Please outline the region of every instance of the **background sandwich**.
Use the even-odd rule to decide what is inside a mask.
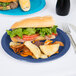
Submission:
[[[13,30],[11,31],[7,30],[7,33],[10,37],[13,42],[23,42],[28,41],[39,40],[54,39],[57,35],[57,29],[56,31],[57,27],[56,25],[55,27],[55,23],[52,17],[50,16],[45,16],[43,17],[36,17],[25,19],[21,21],[17,22],[16,23],[12,25],[11,29]]]
[[[17,0],[0,0],[0,10],[7,10],[14,9],[18,7],[18,3]]]

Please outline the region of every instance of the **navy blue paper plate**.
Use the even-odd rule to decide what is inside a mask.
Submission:
[[[64,47],[60,47],[59,49],[59,53],[51,56],[52,57],[50,57],[46,59],[34,59],[30,56],[26,57],[22,57],[19,55],[14,53],[13,50],[9,47],[9,43],[11,42],[11,40],[10,38],[7,34],[6,32],[2,38],[1,43],[4,50],[4,51],[14,58],[17,59],[31,62],[42,62],[49,61],[59,58],[65,54],[69,49],[70,45],[70,40],[66,33],[65,34],[62,30],[58,29],[57,28],[58,36],[54,39],[52,40],[55,41],[62,41],[64,43]]]
[[[21,16],[19,15],[26,15],[34,13],[39,11],[44,8],[45,4],[46,4],[45,1],[46,0],[30,0],[31,5],[31,9],[30,10],[26,12],[22,11],[22,10],[19,5],[18,8],[9,10],[0,10],[1,15],[2,14],[9,15]]]

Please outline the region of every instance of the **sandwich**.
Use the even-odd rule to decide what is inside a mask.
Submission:
[[[13,30],[7,30],[7,33],[10,37],[13,42],[21,42],[30,41],[34,41],[45,40],[52,39],[56,38],[57,34],[58,36],[57,31],[57,26],[56,26],[54,21],[52,17],[50,16],[45,16],[43,17],[36,17],[25,19],[21,21],[17,22],[14,24],[13,24],[11,28]]]
[[[60,52],[58,51],[60,46],[64,46],[64,44],[60,41],[55,41],[55,42],[49,39],[53,39],[56,38],[57,34],[58,36],[57,29],[57,25],[56,27],[55,22],[51,16],[45,16],[43,17],[36,17],[25,19],[15,23],[16,24],[13,24],[10,30],[7,30],[7,34],[10,36],[11,40],[10,45],[9,43],[10,48],[14,51],[14,53],[21,55],[23,57],[31,56],[32,58],[37,59],[42,58],[40,59],[45,59],[55,54],[57,54]],[[44,40],[46,41],[41,41]]]
[[[7,10],[14,9],[18,7],[18,3],[17,0],[0,0],[0,10]]]
[[[30,9],[30,0],[19,0],[19,4],[20,4],[22,10],[25,11],[29,11]]]

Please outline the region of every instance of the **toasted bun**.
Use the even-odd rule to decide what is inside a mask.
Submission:
[[[14,2],[18,0],[16,0],[0,0],[0,2]]]
[[[18,39],[17,39],[14,37],[13,37],[10,39],[14,42],[19,42]]]
[[[43,17],[36,17],[25,19],[21,21],[17,22],[14,24],[13,25],[11,28],[11,29],[22,28],[27,28],[32,27],[36,28],[43,27],[50,27],[54,26],[55,23],[52,17],[50,16],[45,16]]]

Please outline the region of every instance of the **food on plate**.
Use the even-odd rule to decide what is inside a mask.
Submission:
[[[44,54],[41,54],[40,58],[43,59],[49,58],[48,57],[48,56]]]
[[[20,45],[22,43],[10,42],[9,46],[10,44],[10,46],[15,45]]]
[[[10,48],[12,48],[14,52],[24,57],[26,57],[30,55],[31,56],[33,56],[33,54],[25,45],[20,43],[10,42]]]
[[[0,10],[7,10],[14,9],[18,7],[18,1],[16,0],[0,0]]]
[[[29,50],[25,48],[25,50],[19,54],[23,57],[32,56],[33,56],[33,53]]]
[[[19,4],[20,4],[22,10],[25,11],[29,11],[30,9],[30,0],[19,0]]]
[[[45,16],[43,17],[36,17],[25,19],[21,21],[17,22],[16,23],[12,25],[11,30],[12,28],[12,31],[8,30],[7,29],[7,33],[10,37],[13,42],[22,42],[28,41],[32,41],[36,40],[34,41],[43,40],[52,39],[56,38],[57,34],[58,36],[57,30],[57,26],[56,26],[54,21],[52,17],[50,16]]]
[[[22,56],[23,57],[32,56],[32,58],[39,59],[39,58],[44,59],[45,59],[55,54],[59,53],[59,50],[58,52],[60,44],[58,43],[53,44],[55,43],[47,44],[45,44],[46,40],[43,45],[42,43],[41,45],[41,42],[37,47],[37,44],[35,44],[30,41],[27,41],[23,43],[24,44],[14,42],[10,42],[10,48],[16,53]],[[50,39],[50,41],[51,41],[51,40]],[[37,42],[38,42],[38,41],[37,40]]]
[[[60,46],[64,46],[63,42],[59,41],[52,42],[54,41],[50,40],[46,40],[44,44],[47,45],[56,44],[60,44]]]
[[[18,1],[20,5],[22,10],[25,11],[29,11],[31,6],[30,4],[30,0],[0,0],[0,10],[7,10],[14,9],[18,7]]]
[[[59,44],[53,44],[51,45],[40,45],[40,48],[42,52],[46,55],[50,57],[51,55],[56,54],[56,53],[59,49]]]
[[[30,49],[30,50],[34,55],[36,59],[39,59],[41,55],[41,51],[40,50],[36,45],[31,43],[30,41],[27,41],[23,44]]]
[[[40,45],[44,45],[44,42],[38,41],[32,41],[32,43],[39,47]]]
[[[64,46],[64,44],[60,41],[55,41],[54,44],[60,44],[60,46]]]
[[[55,36],[58,36],[57,30],[57,26],[56,26],[52,17],[50,16],[45,16],[43,17],[37,17],[25,19],[21,21],[17,22],[14,24],[13,24],[11,28],[13,30],[7,30],[7,33],[10,37],[12,41],[11,43],[10,41],[10,45],[9,43],[11,49],[17,54],[21,55],[23,57],[31,56],[32,58],[37,59],[42,58],[40,59],[45,59],[55,54],[59,53],[59,48],[60,46],[64,46],[64,44],[60,41],[55,41],[55,42],[52,40],[49,39],[53,39],[57,37]]]
[[[32,42],[28,41],[27,40],[24,44],[12,42],[10,42],[10,48],[12,48],[14,52],[22,56],[23,57],[31,56],[36,59],[43,58],[43,59],[48,57],[47,56],[47,55],[41,53],[40,49],[34,44]]]
[[[51,40],[46,40],[44,44],[47,45],[53,44],[51,43],[54,41]]]

